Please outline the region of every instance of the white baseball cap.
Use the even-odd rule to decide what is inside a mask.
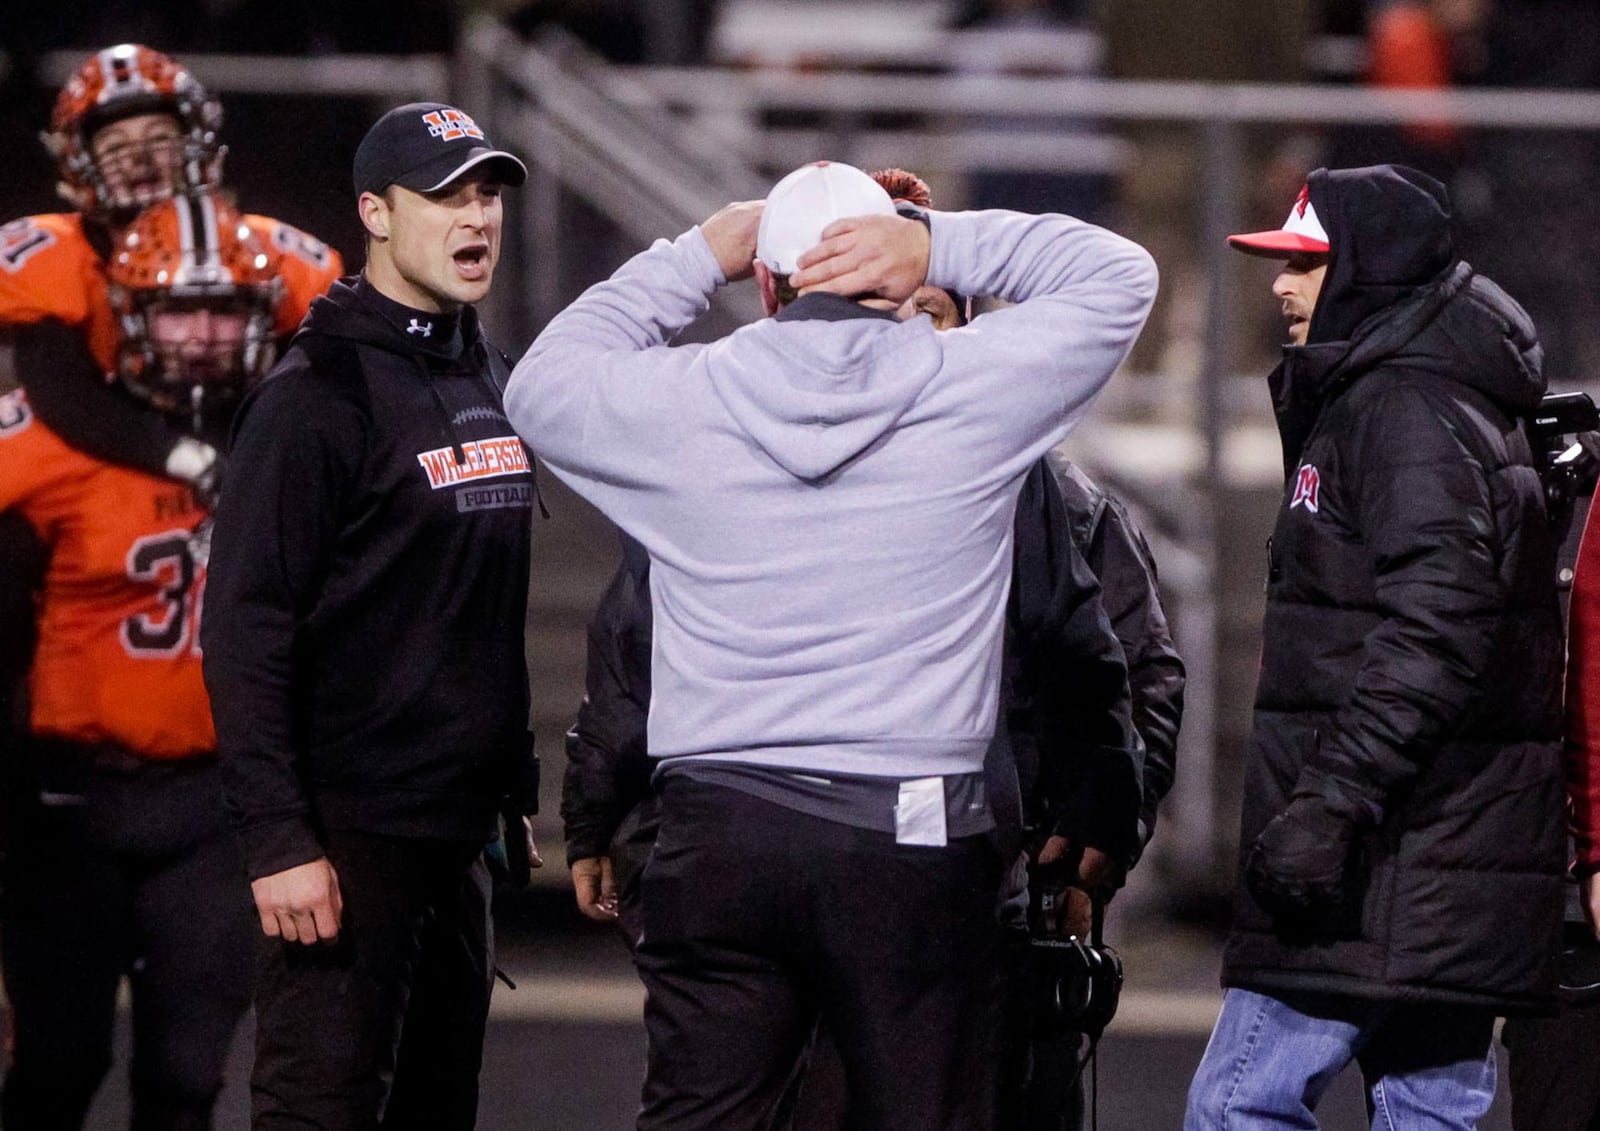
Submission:
[[[1247,254],[1270,258],[1287,258],[1298,253],[1327,253],[1330,249],[1330,240],[1310,200],[1308,186],[1302,188],[1282,228],[1266,231],[1229,235],[1228,240],[1230,246]]]
[[[850,165],[820,160],[797,169],[778,182],[768,194],[758,230],[756,258],[777,274],[788,275],[798,270],[798,257],[821,242],[823,229],[838,219],[873,215],[896,215],[894,204],[887,192],[866,173]]]

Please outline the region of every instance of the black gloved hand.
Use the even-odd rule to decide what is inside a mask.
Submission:
[[[1337,810],[1324,796],[1306,794],[1294,797],[1287,808],[1271,820],[1252,845],[1245,862],[1245,881],[1252,895],[1271,915],[1303,918],[1342,904],[1347,896],[1346,883],[1357,825],[1353,815]]]

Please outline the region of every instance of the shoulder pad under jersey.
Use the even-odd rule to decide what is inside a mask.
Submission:
[[[298,327],[313,299],[323,294],[344,272],[344,264],[339,252],[315,237],[289,224],[264,216],[248,214],[243,218],[257,236],[279,256],[278,270],[284,283],[284,293],[277,315],[277,332],[286,334]]]
[[[80,217],[76,213],[30,215],[0,226],[0,324],[26,324],[53,318],[73,326],[86,322],[94,306],[104,304],[105,289],[102,262],[84,234]]]

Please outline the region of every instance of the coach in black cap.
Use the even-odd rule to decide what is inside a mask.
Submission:
[[[473,119],[460,110],[441,103],[420,102],[400,106],[386,113],[366,134],[357,151],[354,164],[354,186],[357,194],[380,193],[393,184],[420,193],[437,192],[481,166],[501,183],[516,188],[524,183],[527,169],[518,158],[491,145]]]
[[[457,107],[419,102],[393,109],[373,126],[357,150],[353,178],[368,245],[365,270],[316,301],[282,361],[239,410],[226,497],[216,513],[204,631],[205,673],[218,731],[226,797],[245,855],[265,942],[258,971],[253,1127],[351,1131],[471,1129],[492,978],[490,888],[483,852],[503,816],[514,871],[537,863],[526,817],[536,811],[538,774],[527,725],[529,690],[523,649],[534,481],[529,454],[507,424],[500,397],[509,366],[481,331],[473,305],[489,292],[500,249],[503,187],[522,184],[527,170]]]

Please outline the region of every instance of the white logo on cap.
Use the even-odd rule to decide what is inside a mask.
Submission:
[[[1331,243],[1309,199],[1309,188],[1303,187],[1297,200],[1283,226],[1283,230],[1326,244]]]
[[[446,142],[466,137],[483,140],[484,133],[467,114],[453,108],[446,108],[425,113],[421,119],[428,124],[429,134]]]

